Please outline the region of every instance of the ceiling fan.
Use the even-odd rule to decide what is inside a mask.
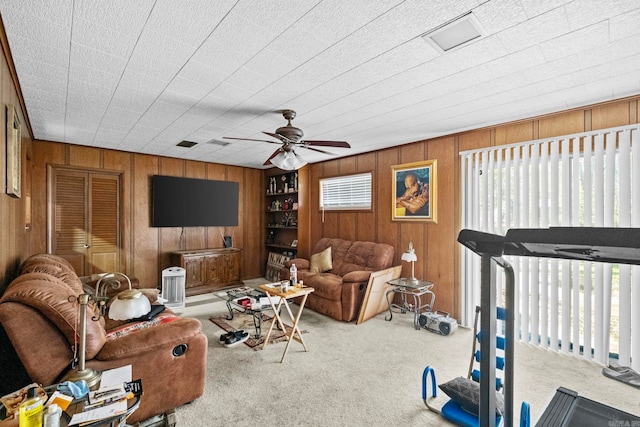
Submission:
[[[288,124],[279,128],[274,133],[268,132],[262,132],[276,139],[279,141],[245,138],[224,137],[224,139],[258,141],[282,145],[264,162],[264,165],[272,164],[283,170],[294,170],[303,166],[307,163],[302,157],[295,153],[295,148],[299,147],[322,153],[331,155],[332,153],[313,147],[328,147],[351,148],[350,144],[344,141],[308,140],[303,140],[304,133],[301,129],[292,125],[291,122],[296,116],[296,112],[289,109],[282,110],[283,117],[287,120]]]

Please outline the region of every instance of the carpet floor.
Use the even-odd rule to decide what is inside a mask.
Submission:
[[[262,324],[261,328],[262,332],[259,338],[255,338],[256,333],[253,320],[253,316],[245,314],[238,314],[237,312],[231,320],[227,319],[226,315],[212,316],[208,319],[213,323],[219,327],[225,332],[243,330],[249,333],[249,338],[243,343],[254,350],[261,349],[273,319],[270,315],[262,314]],[[287,340],[285,334],[275,326],[269,338],[269,345]],[[284,325],[287,331],[291,330],[292,326],[284,322]],[[305,333],[305,331],[300,332]]]
[[[452,335],[443,336],[424,330],[414,330],[412,314],[394,314],[392,321],[386,321],[381,314],[361,324],[340,322],[306,309],[300,320],[300,327],[308,331],[304,339],[309,351],[305,352],[299,343],[293,341],[283,364],[280,360],[286,344],[282,342],[267,346],[264,350],[254,351],[246,346],[225,347],[219,344],[219,336],[225,332],[208,319],[212,316],[225,314],[226,306],[216,298],[209,296],[188,297],[187,308],[178,311],[184,316],[198,317],[209,340],[206,386],[204,396],[175,410],[179,426],[204,426],[225,425],[244,426],[267,425],[292,426],[450,426],[445,420],[425,407],[421,395],[422,373],[427,364],[435,368],[438,384],[466,374],[471,350],[472,330],[461,328]],[[515,379],[515,416],[514,425],[518,425],[520,403],[526,400],[531,406],[531,420],[534,425],[560,386],[576,391],[581,395],[636,415],[640,414],[640,396],[636,388],[603,376],[601,372],[603,366],[593,362],[545,350],[518,342],[516,346]],[[439,393],[437,403],[446,401],[443,393]]]

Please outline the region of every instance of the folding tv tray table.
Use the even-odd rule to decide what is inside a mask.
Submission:
[[[287,343],[280,362],[282,363],[288,351],[292,340],[298,341],[303,347],[305,352],[308,351],[300,330],[298,324],[306,302],[307,298],[310,293],[314,292],[314,288],[304,286],[302,287],[291,287],[285,292],[282,291],[279,284],[263,284],[258,288],[266,293],[274,313],[274,318],[271,324],[263,345],[263,350],[268,345],[270,336],[274,326],[277,323],[287,339]],[[293,323],[288,332],[280,313],[283,305]],[[288,300],[300,298],[297,312],[295,316],[293,315]],[[277,297],[277,302],[275,302],[275,297]]]
[[[463,230],[459,233],[458,241],[481,257],[481,329],[489,332],[481,335],[481,348],[490,350],[480,363],[480,371],[486,374],[480,377],[481,402],[479,415],[481,427],[495,427],[495,357],[496,321],[496,290],[495,285],[496,265],[504,269],[506,281],[505,294],[507,315],[505,336],[506,342],[505,359],[513,361],[515,339],[514,317],[515,301],[513,268],[502,256],[507,255],[554,258],[640,265],[640,228],[553,227],[546,229],[511,229],[503,236],[471,230]],[[569,390],[560,388],[546,409],[537,425],[552,426],[601,426],[606,421],[640,422],[640,418],[582,397]],[[513,362],[505,367],[505,403],[504,426],[509,427],[513,426]]]

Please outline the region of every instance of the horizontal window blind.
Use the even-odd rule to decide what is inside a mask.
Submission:
[[[320,207],[324,210],[342,210],[365,209],[371,209],[372,205],[372,173],[365,173],[320,179]]]

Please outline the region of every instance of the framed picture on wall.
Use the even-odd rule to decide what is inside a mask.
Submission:
[[[423,161],[392,166],[392,221],[424,221],[437,222],[437,181],[436,160]]]
[[[14,197],[21,198],[21,192],[21,124],[18,115],[14,106],[9,104],[7,108],[6,152],[7,153],[6,188],[6,193]]]

